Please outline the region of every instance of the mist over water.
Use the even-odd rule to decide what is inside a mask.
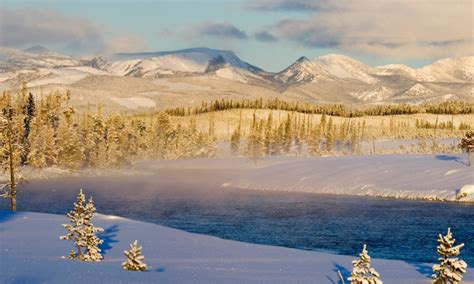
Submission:
[[[438,233],[445,233],[450,226],[457,241],[465,243],[461,256],[469,265],[474,265],[474,206],[465,204],[393,200],[347,196],[336,196],[301,193],[269,192],[222,188],[222,182],[242,169],[227,169],[216,171],[189,169],[163,169],[150,176],[84,177],[75,177],[44,180],[34,180],[22,185],[18,198],[18,210],[64,214],[72,208],[79,189],[83,188],[87,197],[93,196],[98,212],[167,226],[192,232],[216,236],[222,238],[252,243],[263,244],[310,250],[325,250],[343,254],[358,255],[364,242],[368,245],[371,256],[379,258],[396,259],[419,262],[433,262],[437,260],[436,250]],[[8,202],[1,201],[0,210],[8,210]]]

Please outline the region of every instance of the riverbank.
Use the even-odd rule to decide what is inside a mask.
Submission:
[[[225,240],[208,236],[189,233],[152,224],[135,221],[115,216],[99,215],[95,217],[94,224],[102,227],[106,230],[101,236],[104,241],[104,260],[99,263],[85,263],[61,259],[71,250],[71,243],[59,240],[59,236],[65,232],[61,224],[67,222],[66,216],[25,212],[11,213],[7,211],[0,211],[0,257],[2,265],[0,267],[0,283],[46,282],[51,283],[231,283],[338,283],[337,269],[347,277],[351,269],[351,261],[356,257],[251,244]],[[372,264],[380,273],[384,283],[430,283],[431,264],[374,259]],[[150,268],[148,272],[142,273],[123,271],[120,265],[124,258],[123,252],[136,238],[142,246],[146,262]],[[469,268],[463,283],[474,283],[474,272]]]
[[[143,161],[125,169],[89,169],[78,171],[70,171],[57,168],[49,168],[41,170],[23,169],[22,174],[27,180],[48,179],[71,177],[105,177],[142,176],[153,176],[160,172],[166,171],[177,177],[176,184],[187,182],[189,171],[199,171],[200,178],[191,181],[198,186],[205,186],[211,181],[224,189],[229,188],[275,191],[302,192],[326,194],[365,196],[414,200],[444,201],[474,203],[474,167],[468,167],[465,155],[456,155],[390,155],[323,157],[270,157],[254,160],[242,157],[210,158],[157,161]],[[6,180],[5,176],[0,176],[0,180]]]

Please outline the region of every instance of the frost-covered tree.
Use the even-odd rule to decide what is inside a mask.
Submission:
[[[464,245],[463,243],[458,245],[454,246],[455,240],[449,227],[446,236],[439,234],[438,239],[438,243],[437,252],[439,256],[439,264],[433,265],[433,271],[434,273],[432,277],[434,284],[454,284],[461,283],[463,276],[466,271],[467,266],[466,262],[457,258],[460,254],[460,250]]]
[[[65,168],[75,169],[79,169],[83,166],[84,156],[83,143],[77,130],[72,124],[72,116],[75,112],[72,106],[63,112],[65,120],[60,123],[59,131],[58,135],[59,145],[59,150],[58,161],[59,165]]]
[[[90,221],[96,211],[92,197],[91,196],[88,202],[85,207],[85,211],[90,217],[89,222],[84,223],[85,254],[84,252],[83,257],[83,261],[100,261],[103,257],[101,253],[101,249],[98,246],[104,242],[98,237],[97,237],[96,233],[105,231],[99,227],[95,227]]]
[[[371,258],[369,255],[365,243],[362,252],[358,255],[361,257],[357,260],[352,261],[353,269],[349,278],[348,279],[351,284],[383,284],[383,282],[379,279],[380,275],[375,269],[371,267]]]
[[[74,207],[67,215],[71,224],[63,224],[63,227],[69,232],[65,235],[60,237],[61,240],[73,240],[77,251],[71,250],[68,258],[86,261],[100,261],[102,258],[101,251],[98,247],[103,241],[96,236],[96,233],[104,230],[102,228],[96,227],[91,223],[91,220],[94,215],[96,210],[94,206],[92,198],[90,198],[88,204],[85,203],[86,199],[81,189],[74,204]]]
[[[144,258],[141,251],[142,247],[138,245],[137,240],[135,240],[134,243],[130,244],[130,250],[128,251],[124,251],[125,256],[127,257],[127,261],[123,262],[122,265],[123,269],[127,270],[136,271],[144,271],[147,269],[147,265],[143,262]]]
[[[58,160],[58,155],[59,151],[56,147],[55,134],[54,130],[52,126],[45,118],[43,114],[39,114],[32,120],[30,128],[31,128],[28,138],[29,142],[29,152],[27,158],[27,163],[32,166],[38,168],[44,168],[50,166],[56,165]]]
[[[461,140],[458,146],[462,149],[466,151],[468,154],[468,165],[471,166],[471,152],[473,148],[474,150],[474,131],[467,131],[467,132],[465,135]]]
[[[23,118],[17,107],[13,106],[10,94],[4,93],[2,98],[6,103],[3,109],[0,109],[0,170],[9,174],[8,191],[0,193],[0,197],[6,198],[10,199],[10,208],[12,211],[16,211],[16,205],[17,199],[16,200],[18,180],[20,179],[18,172],[21,162],[21,157],[23,152],[23,148],[21,142],[23,130]]]

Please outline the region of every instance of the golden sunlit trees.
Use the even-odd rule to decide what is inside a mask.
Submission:
[[[474,148],[474,131],[467,131],[465,135],[461,140],[458,146],[462,149],[465,150],[468,154],[468,165],[471,166],[471,152]]]
[[[10,199],[10,208],[12,211],[16,211],[17,205],[17,188],[19,176],[18,177],[23,148],[21,143],[24,132],[23,123],[23,117],[20,106],[13,104],[10,94],[4,92],[2,99],[4,101],[2,105],[2,111],[0,115],[0,165],[3,171],[7,173],[9,178],[7,186],[8,186],[8,191],[6,191],[0,196]]]

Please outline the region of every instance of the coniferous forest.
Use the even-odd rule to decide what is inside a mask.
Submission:
[[[461,150],[455,145],[441,142],[443,138],[460,137],[471,128],[473,105],[456,101],[437,104],[378,106],[352,109],[342,105],[303,105],[277,100],[265,101],[261,100],[236,102],[224,100],[204,103],[200,107],[184,109],[167,109],[158,112],[118,113],[104,112],[100,106],[77,110],[69,102],[71,94],[68,90],[64,93],[54,92],[47,95],[40,95],[29,92],[25,84],[18,94],[4,92],[0,100],[2,135],[0,139],[4,168],[11,162],[17,166],[27,165],[39,169],[54,166],[75,170],[85,168],[112,168],[128,166],[137,160],[152,159],[173,159],[205,157],[227,154],[247,156],[254,159],[270,155],[310,156],[315,155],[350,155],[396,153],[424,153],[455,152]],[[410,142],[387,149],[378,146],[376,142],[384,139],[411,139]]]

